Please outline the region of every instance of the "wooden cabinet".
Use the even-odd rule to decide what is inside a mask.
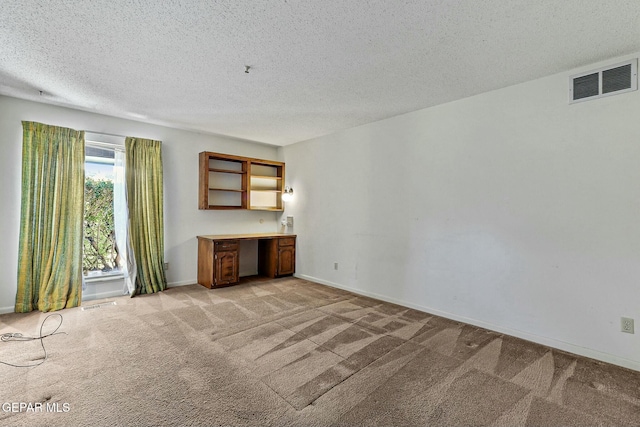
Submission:
[[[295,273],[295,237],[281,237],[276,239],[262,240],[259,243],[259,259],[258,268],[260,274],[270,277],[279,277],[289,275]]]
[[[239,209],[283,211],[282,193],[284,185],[285,163],[273,161],[209,152],[200,152],[199,157],[199,209]]]
[[[204,239],[198,239],[198,283],[210,288],[234,284],[239,281],[239,245],[237,240],[221,241],[216,241]]]
[[[279,238],[278,241],[278,260],[277,265],[276,276],[281,276],[293,274],[295,271],[295,238]]]
[[[259,255],[263,253],[263,261],[262,266],[259,259],[259,271],[262,269],[268,277],[280,277],[295,274],[295,249],[296,237],[287,236],[269,240],[264,242],[264,248],[261,252],[259,246]]]
[[[214,285],[219,286],[227,285],[237,283],[239,280],[239,256],[238,241],[229,241],[227,242],[215,242],[214,247]]]
[[[295,274],[295,252],[296,236],[282,233],[261,233],[260,234],[220,235],[198,236],[198,283],[209,288],[213,288],[235,284],[239,282],[239,240],[258,240],[258,271],[260,275],[272,278]]]

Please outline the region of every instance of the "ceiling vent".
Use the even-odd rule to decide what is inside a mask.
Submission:
[[[570,77],[569,102],[574,103],[603,97],[637,90],[638,79],[637,74],[637,58],[633,60],[618,64],[574,75]]]

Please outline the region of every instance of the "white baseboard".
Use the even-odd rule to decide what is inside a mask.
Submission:
[[[640,362],[620,357],[607,353],[551,338],[538,335],[482,321],[461,316],[425,306],[358,289],[353,288],[329,281],[302,274],[296,274],[293,276],[306,280],[345,290],[359,295],[366,296],[428,313],[449,319],[469,324],[529,341],[578,355],[620,366],[640,372]]]
[[[0,314],[13,313],[15,309],[15,307],[13,306],[9,306],[7,307],[0,307]]]
[[[184,286],[188,285],[197,284],[197,280],[194,279],[192,280],[181,281],[168,283],[167,286],[170,287]]]

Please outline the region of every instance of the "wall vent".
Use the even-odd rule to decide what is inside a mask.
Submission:
[[[637,58],[623,63],[622,63],[574,75],[570,77],[569,84],[569,102],[574,103],[637,90],[638,83],[637,66]]]

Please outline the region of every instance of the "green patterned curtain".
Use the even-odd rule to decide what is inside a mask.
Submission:
[[[127,137],[125,141],[127,199],[130,218],[130,238],[137,267],[136,288],[135,294],[145,294],[158,292],[166,289],[166,279],[164,269],[164,237],[163,214],[163,170],[162,165],[161,142],[152,140]]]
[[[22,179],[21,212],[18,269],[18,285],[15,308],[15,312],[27,312],[37,309],[43,312],[78,306],[81,302],[82,284],[82,254],[84,187],[84,132],[32,122],[23,122]]]

